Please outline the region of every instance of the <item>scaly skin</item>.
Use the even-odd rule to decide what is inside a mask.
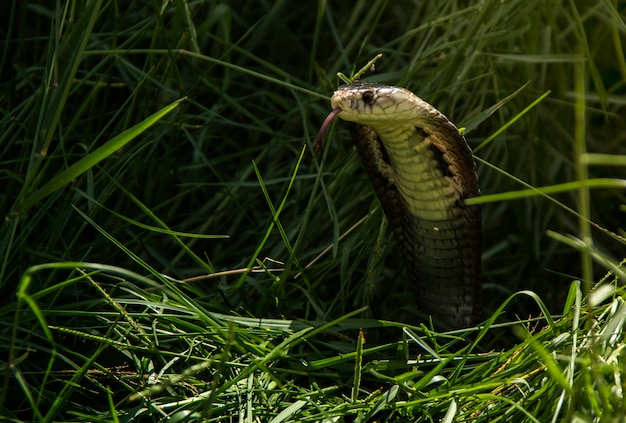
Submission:
[[[415,296],[415,301],[419,312],[432,316],[436,326],[440,328],[460,328],[475,325],[481,317],[481,216],[479,207],[465,205],[464,199],[479,195],[478,180],[471,151],[464,138],[450,121],[436,109],[406,89],[363,82],[357,82],[340,86],[332,97],[331,104],[340,118],[354,123],[351,129],[352,137],[401,249]]]

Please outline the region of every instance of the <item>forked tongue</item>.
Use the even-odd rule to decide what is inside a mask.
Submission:
[[[315,152],[317,152],[321,149],[323,137],[335,116],[339,114],[343,110],[338,107],[331,111],[324,121],[321,127],[316,140],[315,148]]]

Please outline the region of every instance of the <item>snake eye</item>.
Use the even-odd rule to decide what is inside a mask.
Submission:
[[[374,93],[370,91],[367,91],[363,93],[362,98],[365,103],[369,104],[373,104],[374,100]]]

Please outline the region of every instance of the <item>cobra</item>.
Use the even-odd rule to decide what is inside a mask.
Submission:
[[[328,126],[335,116],[351,123],[351,136],[400,248],[414,297],[414,302],[419,314],[432,317],[436,328],[460,328],[474,325],[480,320],[482,311],[481,304],[481,212],[479,207],[465,204],[466,199],[480,195],[475,162],[468,144],[456,127],[441,112],[406,89],[397,87],[358,81],[338,88],[331,98],[332,111],[323,124],[318,137],[318,146]]]

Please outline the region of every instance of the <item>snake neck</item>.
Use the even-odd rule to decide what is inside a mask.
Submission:
[[[408,211],[411,215],[417,218],[430,221],[448,220],[456,202],[460,201],[463,194],[458,189],[458,183],[456,183],[442,152],[433,145],[432,138],[425,130],[423,125],[419,126],[409,124],[395,127],[379,127],[375,129],[389,158],[389,163],[380,162],[381,167],[388,165],[386,173],[397,187]]]
[[[466,206],[462,200],[479,194],[474,162],[465,140],[446,118],[446,122],[416,122],[399,125],[378,125],[371,127],[359,124],[352,124],[352,136],[385,213],[391,223],[405,262],[409,279],[413,288],[419,313],[432,316],[440,328],[457,328],[470,326],[476,323],[481,317],[480,294],[481,290],[480,275],[481,225],[479,208]]]

